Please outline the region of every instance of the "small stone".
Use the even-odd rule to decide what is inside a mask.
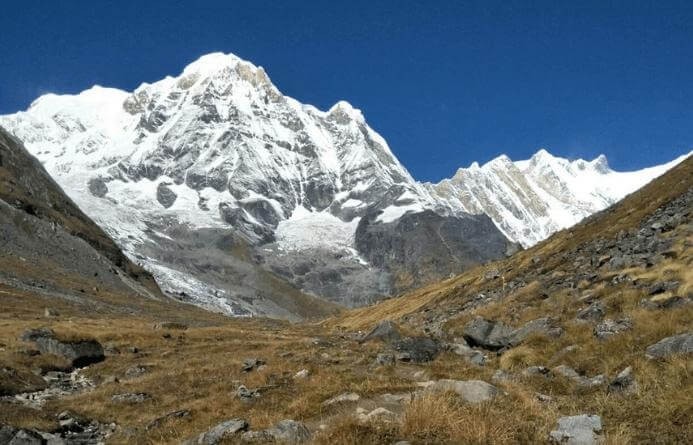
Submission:
[[[59,316],[58,310],[57,312],[56,310],[49,308],[45,308],[44,312],[44,316],[48,318],[51,318]]]
[[[561,417],[558,421],[557,429],[550,432],[550,439],[552,443],[572,445],[596,445],[600,439],[599,434],[602,430],[602,424],[600,416],[594,415],[584,415]]]
[[[575,317],[579,320],[596,322],[601,321],[605,314],[605,309],[603,303],[596,301],[591,303],[588,307],[579,311]]]
[[[615,320],[607,319],[603,321],[596,326],[593,331],[594,335],[599,339],[602,340],[625,331],[632,329],[633,323],[628,317],[623,319]]]
[[[260,392],[255,389],[250,389],[243,385],[240,385],[236,391],[236,396],[243,401],[250,401],[256,398],[260,397]]]
[[[478,403],[490,400],[497,396],[500,392],[496,387],[486,382],[478,380],[461,381],[457,380],[443,379],[432,383],[426,387],[425,392],[444,392],[451,391],[456,393],[465,401],[469,403]]]

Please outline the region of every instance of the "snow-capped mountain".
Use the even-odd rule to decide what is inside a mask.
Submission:
[[[27,111],[0,117],[0,124],[21,139],[77,204],[114,239],[125,252],[152,273],[168,295],[234,315],[261,314],[291,318],[303,312],[301,306],[317,304],[308,293],[347,305],[362,304],[502,256],[515,247],[507,239],[528,246],[604,207],[664,172],[668,165],[629,174],[610,171],[604,159],[570,162],[541,151],[528,161],[512,162],[506,157],[458,171],[454,177],[435,185],[417,183],[392,153],[385,140],[367,124],[361,112],[342,100],[325,112],[280,94],[263,69],[235,56],[217,53],[204,56],[186,67],[180,75],[140,86],[133,93],[96,86],[77,95],[45,95],[35,100]]]
[[[133,93],[97,86],[76,95],[46,95],[37,99],[26,112],[0,117],[0,124],[19,137],[81,208],[114,238],[124,251],[153,273],[164,291],[179,298],[236,315],[257,314],[291,317],[303,293],[316,294],[349,305],[359,304],[503,255],[508,242],[487,217],[464,214],[424,218],[413,225],[404,223],[407,217],[435,207],[436,200],[395,158],[384,139],[367,125],[361,112],[344,101],[323,112],[281,94],[261,68],[230,54],[207,54],[185,68],[180,75],[140,86]],[[426,276],[413,264],[429,255],[446,258],[448,249],[460,250],[454,261],[431,270]],[[382,244],[376,249],[357,249],[357,235],[370,236],[376,232]],[[418,249],[420,259],[404,254]],[[457,233],[482,234],[462,239]],[[428,224],[449,230],[426,230]]]
[[[453,177],[434,184],[425,184],[442,205],[454,211],[489,215],[504,234],[510,239],[528,247],[547,238],[557,231],[574,225],[586,217],[611,205],[656,178],[688,157],[690,153],[662,165],[631,172],[618,172],[610,169],[606,157],[602,155],[591,161],[579,159],[571,161],[552,155],[542,148],[528,160],[514,162],[504,154],[481,166],[474,162],[470,167],[459,169]]]

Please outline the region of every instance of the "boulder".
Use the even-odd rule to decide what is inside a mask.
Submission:
[[[558,336],[562,334],[562,329],[553,326],[551,319],[545,317],[533,320],[528,322],[520,328],[515,329],[499,321],[491,321],[477,317],[465,326],[463,333],[465,340],[472,346],[477,346],[492,350],[500,350],[515,346],[521,343],[533,334],[541,334],[553,337]]]
[[[96,340],[90,339],[71,341],[58,339],[53,331],[47,328],[41,328],[27,330],[20,336],[20,340],[34,342],[37,348],[41,353],[57,355],[70,361],[74,367],[82,367],[90,364],[99,362],[105,359],[104,351],[102,345]]]
[[[440,353],[440,347],[438,343],[432,339],[427,337],[406,337],[397,341],[392,344],[393,348],[398,352],[397,359],[401,361],[421,363],[433,360]]]
[[[498,350],[510,346],[510,338],[514,331],[511,327],[507,326],[501,322],[490,321],[482,318],[475,318],[466,325],[463,332],[465,340],[472,346],[479,346],[491,350]]]
[[[560,375],[564,377],[574,381],[578,386],[585,388],[591,388],[601,386],[606,382],[606,378],[601,374],[593,377],[589,377],[581,375],[576,371],[572,368],[565,365],[561,365],[552,369],[552,372],[557,375]]]
[[[365,336],[361,340],[362,343],[374,340],[384,341],[390,343],[399,340],[401,336],[397,327],[394,322],[390,320],[386,320],[379,323]]]
[[[659,359],[679,354],[684,355],[693,353],[693,333],[685,333],[665,338],[646,348],[646,356],[651,359]]]
[[[268,435],[273,438],[276,442],[284,444],[298,444],[308,442],[311,438],[311,433],[305,424],[292,420],[282,420],[269,429],[265,430]]]
[[[220,443],[224,440],[230,438],[239,433],[247,430],[249,425],[245,420],[238,418],[220,423],[206,432],[202,433],[196,437],[185,442],[185,445],[215,445]]]
[[[550,432],[550,441],[557,444],[578,445],[596,445],[600,439],[599,434],[602,430],[602,424],[600,416],[582,414],[582,415],[562,417],[558,420],[557,429]]]
[[[468,362],[478,366],[482,366],[485,364],[486,358],[484,354],[480,351],[471,348],[465,343],[456,343],[448,345],[448,348],[455,354],[465,358]]]
[[[496,397],[500,392],[496,387],[484,381],[476,380],[463,381],[459,380],[444,379],[433,382],[425,388],[424,393],[447,392],[454,392],[460,396],[463,400],[469,403],[478,403],[487,401]]]

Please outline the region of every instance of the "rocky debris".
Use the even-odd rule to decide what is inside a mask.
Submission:
[[[143,403],[151,399],[150,395],[146,393],[124,393],[122,394],[117,394],[112,396],[111,399],[114,403],[133,404],[138,404]]]
[[[40,408],[49,400],[66,396],[72,394],[90,389],[94,386],[94,383],[82,374],[80,368],[70,372],[56,371],[50,371],[43,375],[43,379],[46,384],[44,389],[37,391],[32,391],[20,393],[13,396],[8,396],[9,400],[34,408]]]
[[[558,419],[556,430],[550,432],[550,439],[552,443],[571,445],[595,445],[599,443],[602,429],[602,422],[600,416],[596,415],[588,415],[582,414],[582,415],[562,417]]]
[[[440,347],[438,343],[432,339],[427,337],[405,337],[393,343],[392,346],[398,353],[396,357],[399,361],[421,363],[431,361],[440,353]]]
[[[46,434],[41,433],[50,445],[52,443],[61,444],[61,440],[68,444],[93,444],[102,443],[116,430],[116,423],[102,424],[96,421],[87,419],[65,410],[58,415],[59,429],[53,432],[53,437],[46,437]]]
[[[164,423],[172,419],[190,417],[190,411],[186,409],[183,410],[177,410],[166,414],[153,420],[147,424],[146,429],[147,431],[155,429],[162,425]]]
[[[478,403],[487,401],[496,397],[500,392],[496,387],[486,382],[479,380],[470,380],[466,381],[458,380],[445,379],[426,383],[429,383],[424,389],[424,393],[449,392],[454,392],[460,396],[463,400],[469,403]]]
[[[96,340],[90,339],[71,341],[61,340],[57,338],[52,330],[45,328],[39,329],[34,329],[24,332],[20,338],[25,341],[29,341],[34,342],[41,353],[57,355],[70,361],[74,367],[82,367],[105,360],[104,351],[102,345]]]
[[[375,361],[377,365],[381,366],[385,366],[394,365],[396,361],[394,354],[388,353],[379,353],[377,356]]]
[[[375,340],[383,341],[389,343],[400,340],[401,336],[395,323],[390,320],[386,320],[379,323],[366,335],[361,340],[362,343]]]
[[[599,301],[592,302],[588,307],[581,310],[577,313],[576,319],[584,321],[598,322],[602,320],[605,314],[605,308],[603,303]]]
[[[183,444],[188,445],[216,445],[220,443],[224,440],[232,438],[234,436],[247,430],[249,426],[248,422],[240,418],[236,418],[221,423],[194,438],[188,440]]]
[[[161,330],[165,329],[170,330],[186,330],[189,328],[186,324],[178,322],[160,322],[155,324],[153,328],[156,330]]]
[[[255,369],[256,370],[260,370],[258,369],[266,364],[266,363],[263,359],[255,358],[246,358],[243,363],[241,369],[244,372],[249,372]]]
[[[147,373],[147,368],[143,366],[137,365],[136,365],[129,368],[125,371],[125,376],[129,378],[134,378],[138,377]]]
[[[609,384],[607,390],[608,393],[631,394],[637,392],[638,388],[638,385],[633,375],[633,371],[631,366],[628,366],[617,375]]]
[[[616,320],[606,319],[598,324],[594,329],[593,333],[598,339],[602,340],[612,336],[626,331],[632,329],[633,324],[631,319],[627,318]]]
[[[290,445],[305,443],[311,439],[312,435],[310,431],[306,425],[300,422],[293,420],[286,419],[279,422],[272,427],[264,430],[256,431],[247,431],[241,435],[241,441],[245,443],[278,443]]]
[[[541,334],[553,337],[561,335],[562,331],[560,328],[554,327],[552,321],[548,318],[542,318],[530,321],[521,327],[517,329],[510,327],[499,321],[491,321],[478,317],[466,324],[463,333],[466,341],[473,346],[479,346],[489,350],[499,350],[515,346],[519,344],[532,334]]]
[[[685,333],[665,338],[646,348],[646,357],[653,359],[657,359],[666,358],[671,356],[680,354],[685,355],[693,353],[693,333]]]
[[[252,389],[248,388],[244,385],[240,385],[236,391],[236,396],[243,401],[251,401],[261,396],[259,389]]]
[[[579,374],[579,373],[572,368],[565,365],[561,365],[552,369],[552,372],[557,375],[560,375],[573,381],[579,386],[585,388],[592,388],[604,385],[606,382],[605,376],[601,374],[590,378]]]
[[[360,400],[360,395],[352,392],[347,392],[349,393],[344,393],[331,398],[327,400],[322,403],[323,406],[330,406],[338,404],[356,402]]]

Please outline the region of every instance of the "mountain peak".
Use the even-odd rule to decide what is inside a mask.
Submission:
[[[604,154],[600,154],[599,156],[590,162],[595,170],[601,173],[607,173],[611,170],[607,158]]]
[[[202,56],[193,62],[187,65],[183,70],[183,74],[200,73],[212,73],[226,67],[231,67],[236,65],[240,62],[247,62],[235,55],[230,53],[214,52]]]
[[[360,109],[355,108],[348,102],[344,100],[340,100],[331,107],[328,111],[328,115],[333,116],[338,116],[347,117],[352,120],[356,121],[360,123],[365,123],[365,119]]]

